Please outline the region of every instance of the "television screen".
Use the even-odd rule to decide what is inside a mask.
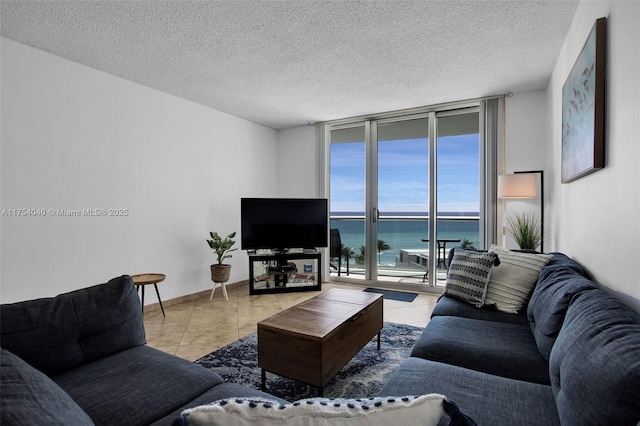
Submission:
[[[328,246],[328,199],[314,198],[241,198],[241,248],[245,250],[266,249],[274,249],[279,250],[297,248],[309,249]]]

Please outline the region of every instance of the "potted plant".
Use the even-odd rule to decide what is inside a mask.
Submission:
[[[514,240],[518,245],[522,249],[536,250],[542,241],[542,237],[540,227],[540,223],[538,217],[534,214],[521,213],[523,214],[515,214],[507,218],[511,234]]]
[[[207,241],[210,247],[214,251],[217,256],[217,264],[210,265],[211,273],[211,278],[213,282],[220,283],[224,283],[229,280],[231,265],[222,263],[224,260],[233,256],[230,253],[238,248],[232,248],[235,243],[234,238],[237,232],[233,232],[223,239],[219,236],[217,232],[210,232],[211,239]]]

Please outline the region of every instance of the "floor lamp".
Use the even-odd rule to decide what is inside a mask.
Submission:
[[[534,170],[532,171],[519,171],[509,175],[502,175],[498,176],[498,197],[505,199],[524,199],[537,197],[537,174],[540,174],[540,230],[541,236],[540,247],[540,251],[544,253],[544,211],[543,207],[544,197],[544,172],[541,170]]]

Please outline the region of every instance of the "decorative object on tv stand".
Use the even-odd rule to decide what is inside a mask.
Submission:
[[[599,18],[595,23],[562,89],[562,146],[561,183],[568,183],[604,167],[605,109],[605,86],[607,22],[606,18]]]
[[[234,238],[237,232],[233,232],[223,239],[219,235],[217,232],[210,232],[211,239],[207,241],[210,247],[217,254],[217,264],[210,265],[211,275],[211,279],[214,283],[210,298],[211,301],[218,283],[222,287],[223,295],[227,301],[228,297],[225,284],[229,279],[230,275],[231,265],[222,263],[224,260],[232,257],[231,252],[237,250],[237,248],[232,248],[235,243]]]
[[[539,218],[533,213],[529,214],[525,213],[519,214],[515,214],[507,219],[512,235],[514,239],[521,249],[529,249],[534,250],[540,245],[540,252],[544,252],[544,210],[543,206],[544,198],[544,173],[541,169],[531,171],[519,171],[509,175],[500,175],[498,178],[498,197],[505,199],[522,199],[537,198],[537,174],[540,174],[540,213]]]

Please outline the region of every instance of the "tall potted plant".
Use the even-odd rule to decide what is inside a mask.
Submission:
[[[211,239],[207,241],[210,247],[214,251],[217,256],[217,264],[210,265],[211,273],[211,278],[213,282],[220,283],[224,283],[228,281],[230,276],[231,265],[222,263],[224,260],[232,257],[231,252],[237,250],[237,248],[232,248],[235,243],[234,239],[236,232],[231,233],[226,238],[222,239],[217,232],[210,232]]]

